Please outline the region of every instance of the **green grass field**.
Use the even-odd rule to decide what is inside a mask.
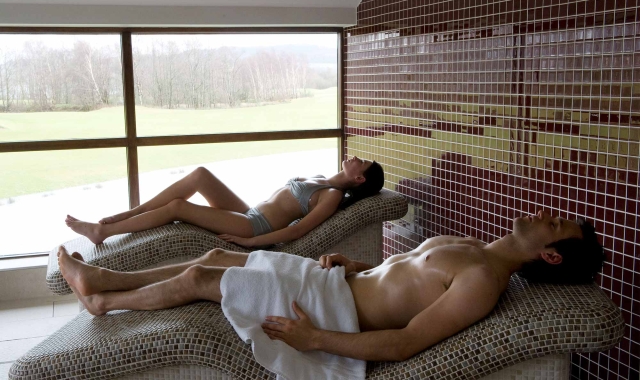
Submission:
[[[290,130],[335,128],[337,121],[337,90],[333,88],[314,92],[312,97],[297,99],[287,103],[254,107],[205,110],[173,110],[136,107],[138,136]],[[66,151],[4,153],[0,155],[0,199],[5,198],[122,178],[126,176],[126,154],[124,148]],[[0,142],[87,138],[124,137],[123,107],[112,107],[89,112],[15,113],[0,114]],[[315,140],[304,140],[195,145],[139,148],[139,168],[141,173],[154,170],[279,153],[337,147],[337,139],[319,139]]]

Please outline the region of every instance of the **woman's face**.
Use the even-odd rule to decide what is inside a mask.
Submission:
[[[355,156],[342,162],[342,168],[345,173],[347,177],[352,178],[358,180],[359,178],[364,179],[363,173],[372,165],[372,161],[367,160],[363,160]]]

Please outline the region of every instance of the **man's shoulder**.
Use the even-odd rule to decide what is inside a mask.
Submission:
[[[461,275],[468,279],[472,278],[481,281],[495,281],[497,277],[496,274],[489,264],[484,262],[474,262],[467,266],[458,273],[459,277]]]
[[[477,261],[466,266],[459,271],[454,278],[454,281],[464,282],[467,286],[471,286],[477,288],[482,288],[493,293],[501,294],[505,289],[504,282],[487,262]]]

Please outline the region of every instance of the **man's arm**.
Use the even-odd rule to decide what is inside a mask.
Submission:
[[[365,360],[390,361],[402,361],[457,333],[486,316],[494,307],[500,295],[494,274],[482,269],[471,269],[465,273],[457,275],[448,290],[435,302],[412,319],[404,329],[372,331],[361,333],[343,333],[316,329],[306,315],[294,304],[294,310],[301,319],[291,320],[280,317],[267,317],[268,321],[278,322],[263,324],[263,329],[271,339],[278,339],[301,351],[319,350],[338,355]]]
[[[332,254],[322,255],[318,261],[321,267],[330,269],[335,266],[338,265],[345,267],[345,277],[349,274],[353,272],[362,272],[374,268],[374,266],[369,265],[369,264],[353,260],[351,260],[343,255],[338,253],[334,253]]]
[[[359,273],[367,270],[375,268],[375,266],[362,262],[351,260],[351,261],[354,265],[354,271]]]

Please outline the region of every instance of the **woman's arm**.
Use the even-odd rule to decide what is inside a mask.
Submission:
[[[230,241],[248,247],[262,246],[291,241],[300,238],[334,214],[338,207],[342,198],[342,192],[335,189],[330,189],[326,193],[321,196],[315,208],[298,223],[292,226],[288,226],[282,229],[258,236],[250,238],[239,238],[229,235],[219,235],[223,240]]]
[[[269,245],[294,240],[300,238],[319,225],[335,213],[342,199],[342,191],[331,189],[320,197],[316,206],[312,211],[300,220],[300,222],[292,226],[288,226],[280,230],[258,236],[252,238],[252,246],[258,246]]]

